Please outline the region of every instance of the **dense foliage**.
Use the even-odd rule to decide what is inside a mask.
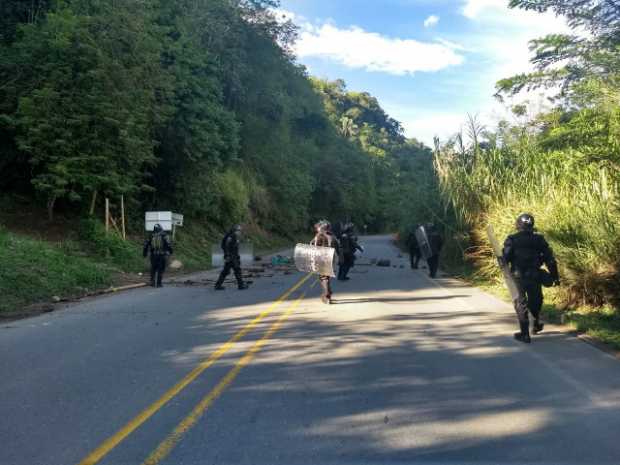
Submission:
[[[311,220],[321,216],[348,219],[382,230],[395,222],[392,209],[399,201],[398,186],[410,180],[414,163],[430,165],[430,152],[417,142],[406,140],[398,123],[387,116],[373,96],[348,91],[342,82],[311,80],[289,51],[296,32],[292,23],[278,21],[273,12],[274,0],[146,0],[142,1],[72,0],[27,1],[4,0],[1,7],[0,66],[0,189],[37,195],[47,205],[50,219],[57,209],[86,212],[101,204],[101,198],[125,196],[136,212],[146,208],[175,209],[201,222],[225,226],[238,221],[250,221],[268,230],[284,233],[305,229]]]
[[[534,214],[539,229],[546,234],[558,257],[563,277],[563,295],[569,303],[603,305],[620,301],[620,79],[620,12],[614,1],[574,0],[513,0],[512,5],[540,11],[552,10],[567,16],[576,33],[570,36],[550,36],[533,41],[534,62],[538,67],[536,73],[509,78],[498,83],[498,90],[503,97],[513,95],[527,88],[559,85],[561,92],[554,101],[554,108],[537,115],[529,115],[527,105],[513,107],[513,121],[503,121],[495,130],[486,130],[471,117],[468,127],[471,143],[466,147],[461,136],[437,148],[435,160],[448,231],[461,239],[468,257],[481,266],[483,274],[497,276],[485,235],[486,225],[491,223],[502,237],[512,230],[515,216],[524,211]],[[588,34],[579,36],[579,28],[587,28]]]

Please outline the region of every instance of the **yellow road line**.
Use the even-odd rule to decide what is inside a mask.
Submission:
[[[98,462],[167,403],[177,395],[186,387],[227,352],[231,349],[236,342],[247,334],[251,329],[272,312],[286,299],[309,279],[311,275],[307,274],[275,301],[264,311],[256,317],[237,333],[228,341],[221,346],[204,361],[200,364],[156,401],[131,420],[117,432],[106,440],[77,465],[94,465]]]
[[[252,361],[256,354],[268,341],[284,322],[295,310],[305,297],[305,292],[289,307],[269,329],[261,339],[255,343],[216,386],[201,400],[187,417],[181,421],[173,431],[159,445],[148,457],[141,465],[158,465],[162,460],[166,458],[173,449],[179,442],[184,434],[186,433],[195,425],[206,410],[223,392],[234,380],[242,369]]]

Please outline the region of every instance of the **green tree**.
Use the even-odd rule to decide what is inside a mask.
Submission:
[[[205,16],[205,8],[209,14],[207,2],[180,1],[176,2],[162,2],[158,22],[166,33],[162,58],[162,72],[167,74],[173,83],[168,102],[171,108],[171,118],[157,129],[157,155],[162,160],[155,176],[155,182],[160,192],[159,196],[173,199],[176,206],[188,214],[215,219],[221,206],[217,201],[221,194],[217,191],[223,184],[214,180],[222,177],[225,167],[237,158],[239,146],[239,126],[233,112],[224,106],[223,87],[217,68],[217,56],[209,49],[204,32],[210,25],[205,20],[216,21],[213,17]]]
[[[27,154],[34,169],[33,186],[46,196],[50,219],[57,199],[65,197],[71,201],[83,200],[86,195],[101,191],[109,195],[134,193],[145,187],[142,182],[145,168],[154,164],[152,130],[158,117],[155,95],[158,86],[160,49],[150,30],[152,10],[140,4],[111,5],[107,2],[74,2],[70,5],[61,2],[57,10],[50,12],[41,23],[23,26],[23,39],[15,45],[18,63],[26,64],[34,82],[22,94],[16,114],[16,125],[19,129],[17,140],[20,149]]]
[[[499,81],[497,85],[498,96],[504,94],[513,95],[525,89],[561,86],[564,96],[570,97],[576,87],[588,81],[594,80],[617,89],[620,82],[620,10],[615,0],[512,0],[509,6],[542,12],[551,11],[566,18],[573,29],[584,29],[589,34],[554,34],[531,41],[531,48],[534,53],[532,61],[537,69],[534,73],[521,74]]]

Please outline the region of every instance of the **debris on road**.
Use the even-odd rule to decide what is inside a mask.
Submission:
[[[284,265],[288,265],[292,263],[292,261],[291,257],[281,256],[283,255],[278,255],[271,258],[271,265],[273,266]]]

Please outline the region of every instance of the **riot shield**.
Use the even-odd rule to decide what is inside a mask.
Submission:
[[[244,243],[239,246],[239,251],[241,262],[241,267],[249,267],[253,265],[254,261],[253,245],[249,243]],[[224,266],[225,261],[223,252],[220,245],[214,244],[212,247],[212,266],[215,268],[220,268]]]
[[[429,239],[426,231],[424,227],[425,226],[421,226],[416,229],[415,234],[416,239],[420,252],[424,259],[428,260],[433,254]]]
[[[502,249],[494,233],[492,225],[488,225],[486,230],[488,238],[493,250],[493,252],[497,260],[504,278],[505,283],[510,293],[513,300],[516,300],[519,296],[519,292],[518,287],[507,264],[503,260],[503,254]]]
[[[294,259],[296,268],[302,272],[315,273],[321,275],[335,277],[334,267],[335,255],[335,249],[331,247],[322,247],[306,244],[297,244],[294,251]]]

